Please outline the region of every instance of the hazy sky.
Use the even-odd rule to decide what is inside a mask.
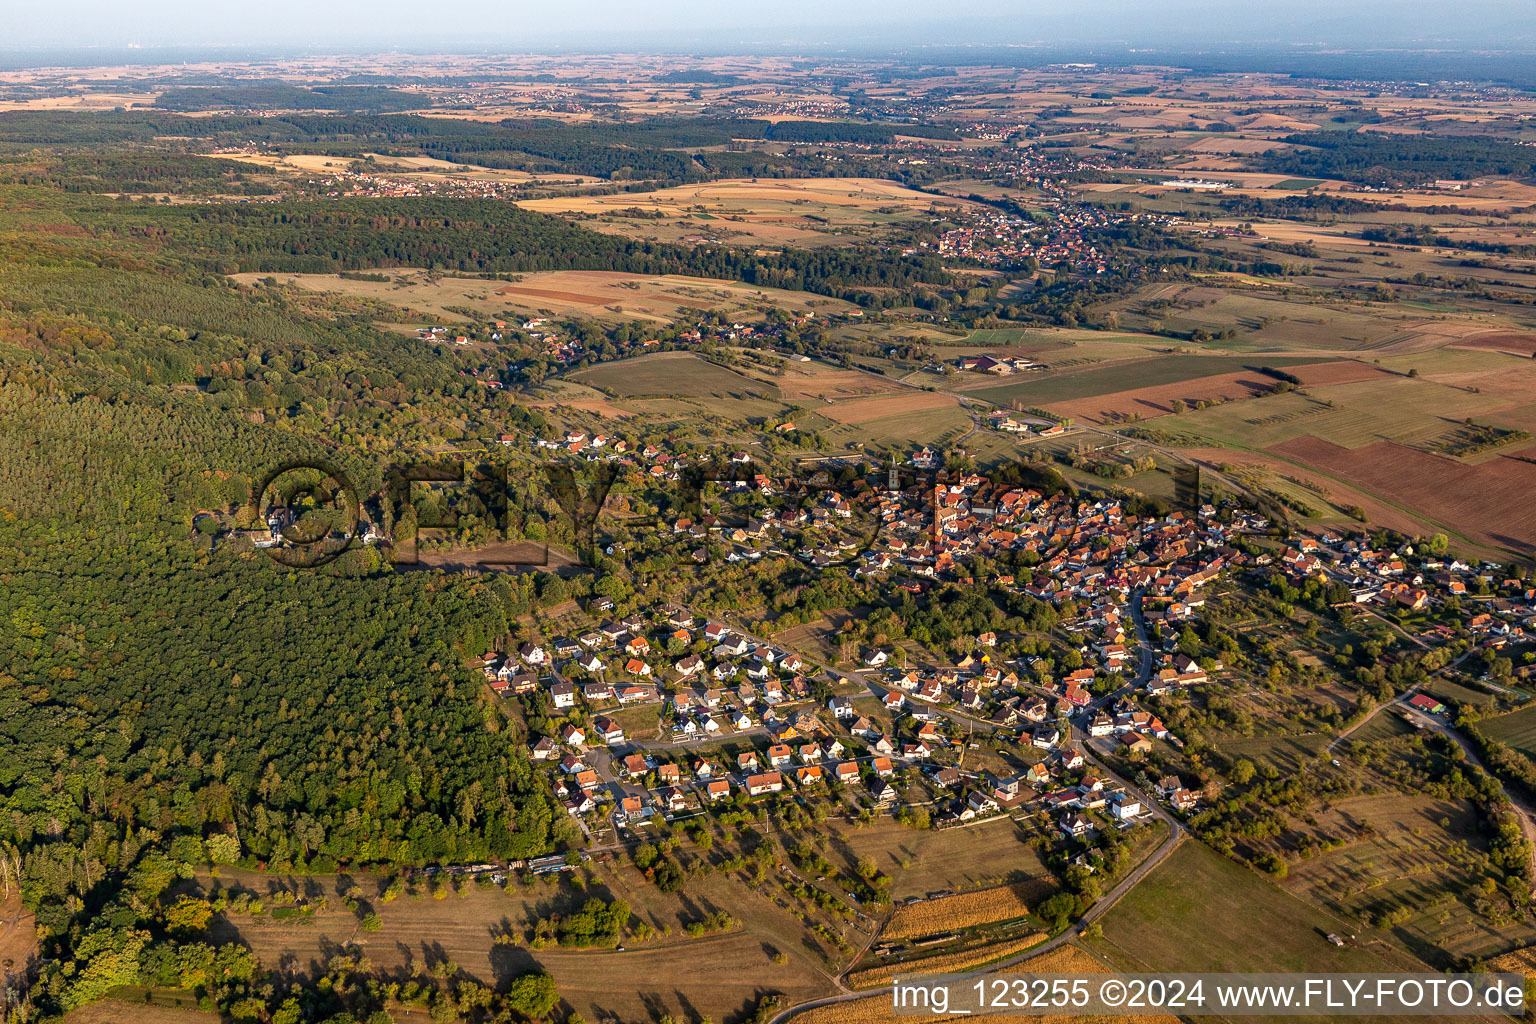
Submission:
[[[1097,44],[1190,47],[1247,45],[1476,46],[1525,49],[1536,39],[1534,0],[1068,0],[618,0],[263,0],[247,3],[215,0],[0,0],[0,50],[181,46],[342,48],[450,46],[515,50],[550,47],[648,49],[696,46],[725,49],[802,44],[862,49],[929,44]]]

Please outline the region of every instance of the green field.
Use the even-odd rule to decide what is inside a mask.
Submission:
[[[835,424],[822,431],[822,436],[831,443],[851,447],[862,443],[867,449],[883,451],[894,448],[903,456],[914,446],[928,445],[940,450],[955,442],[972,427],[972,419],[962,407],[952,406],[918,410],[878,418],[855,424]]]
[[[1263,397],[1255,401],[1229,403],[1158,419],[1159,428],[1207,437],[1221,445],[1261,450],[1298,437],[1311,435],[1346,448],[1360,447],[1384,440],[1411,446],[1425,446],[1456,431],[1466,417],[1483,415],[1487,410],[1507,404],[1507,400],[1488,393],[1474,393],[1425,380],[1405,377],[1384,377],[1373,380],[1307,388],[1305,393],[1297,391]]]
[[[603,364],[568,375],[572,380],[610,390],[621,397],[669,396],[693,397],[729,397],[778,399],[777,389],[765,383],[752,380],[731,370],[687,353],[658,353]]]
[[[1485,736],[1519,751],[1529,757],[1536,758],[1536,704],[1511,713],[1487,719],[1479,723],[1478,727]]]
[[[1321,179],[1309,179],[1293,178],[1280,181],[1268,187],[1278,189],[1303,190],[1324,184]]]
[[[1215,332],[1233,328],[1239,333],[1235,339],[1207,343],[1207,347],[1256,352],[1291,352],[1313,348],[1323,352],[1355,351],[1375,348],[1401,338],[1405,331],[1400,309],[1364,309],[1357,305],[1301,300],[1253,290],[1230,291],[1211,285],[1188,286],[1169,296],[1165,285],[1152,293],[1176,303],[1172,307],[1149,309],[1135,299],[1119,303],[1122,327],[1145,328],[1155,319],[1167,330],[1183,334],[1200,328]]]
[[[1200,355],[1164,355],[1153,358],[1122,361],[1044,375],[1026,374],[1016,376],[1004,384],[967,391],[968,396],[984,399],[1001,405],[1016,400],[1030,406],[1101,396],[1138,388],[1161,386],[1212,375],[1256,370],[1261,365],[1280,367],[1319,361],[1310,357],[1268,357]]]
[[[1217,744],[1226,756],[1247,758],[1258,764],[1271,764],[1283,772],[1297,771],[1307,764],[1315,762],[1326,747],[1329,737],[1319,734],[1307,734],[1292,736],[1269,736],[1221,739]]]
[[[1386,947],[1332,946],[1326,939],[1327,933],[1354,934],[1360,928],[1305,903],[1255,872],[1223,857],[1196,840],[1187,840],[1102,918],[1103,939],[1090,945],[1124,970],[1261,972],[1266,971],[1386,972],[1414,969],[1415,961]]]
[[[1485,707],[1495,704],[1498,698],[1494,694],[1484,690],[1461,685],[1443,677],[1434,677],[1422,687],[1425,692],[1431,694],[1452,705],[1467,704]]]

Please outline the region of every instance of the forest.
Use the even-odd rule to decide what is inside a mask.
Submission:
[[[1270,151],[1259,160],[1262,170],[1301,176],[1317,176],[1372,183],[1422,184],[1439,179],[1467,179],[1483,175],[1526,176],[1536,171],[1536,149],[1485,137],[1406,136],[1339,131],[1317,131],[1286,136],[1282,141],[1299,148]]]
[[[657,179],[676,184],[723,176],[699,161],[697,150],[730,145],[736,139],[808,144],[842,142],[876,143],[892,141],[898,133],[953,138],[952,130],[877,123],[833,123],[714,118],[658,118],[636,123],[574,125],[544,118],[513,118],[491,123],[399,114],[356,112],[336,114],[291,113],[265,118],[233,113],[190,119],[167,110],[83,114],[61,111],[17,111],[0,113],[0,151],[26,152],[36,146],[79,146],[105,144],[148,144],[165,135],[218,146],[240,146],[252,143],[346,157],[376,152],[392,155],[419,155],[504,169],[585,174],[617,181]],[[216,109],[216,90],[182,89],[167,94],[178,110]],[[336,87],[334,93],[352,96],[358,87]],[[757,153],[758,162],[774,163],[780,158]],[[317,93],[313,103],[320,107],[331,100]],[[244,101],[223,106],[264,106]]]
[[[184,112],[235,109],[261,109],[328,110],[380,112],[414,109],[427,105],[419,95],[379,86],[356,85],[299,87],[279,82],[252,82],[218,87],[197,86],[168,89],[157,98],[155,106],[161,109]]]

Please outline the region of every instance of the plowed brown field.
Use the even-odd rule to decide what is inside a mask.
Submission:
[[[1337,475],[1425,515],[1476,542],[1499,548],[1529,551],[1536,542],[1536,465],[1506,456],[1473,465],[1384,441],[1350,450],[1308,435],[1273,446],[1268,450]]]

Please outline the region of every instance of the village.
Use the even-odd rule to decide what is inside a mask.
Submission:
[[[1415,610],[1451,602],[1494,581],[1491,567],[1391,550],[1334,534],[1298,538],[1271,554],[1244,542],[1269,530],[1268,520],[1235,504],[1156,516],[1130,514],[1120,500],[999,485],[977,474],[903,487],[893,470],[888,488],[824,494],[806,506],[678,520],[667,529],[683,541],[727,550],[729,562],[791,552],[809,565],[918,593],[947,584],[976,585],[970,566],[1004,552],[1029,552],[1035,561],[1027,581],[996,572],[984,584],[1052,607],[1074,649],[1054,659],[1021,652],[993,631],[976,634],[959,659],[918,661],[900,647],[863,645],[838,665],[675,603],[618,616],[611,597],[590,599],[581,632],[530,639],[514,651],[486,653],[479,663],[493,692],[540,707],[549,731],[529,736],[528,756],[548,771],[551,787],[591,837],[623,841],[656,824],[765,801],[832,802],[860,815],[884,814],[941,828],[1012,814],[1067,840],[1195,813],[1204,797],[1194,781],[1167,774],[1137,787],[1123,775],[1156,747],[1175,750],[1181,745],[1147,701],[1220,682],[1224,668],[1219,657],[1192,657],[1180,649],[1178,630],[1200,617],[1208,587],[1228,575],[1261,579],[1278,572],[1299,586],[1312,578],[1343,586],[1351,604]],[[1519,640],[1536,611],[1536,589],[1479,600],[1464,619],[1483,649]],[[724,494],[764,502],[788,483],[746,471]],[[854,516],[879,522],[873,540],[857,551],[845,539]],[[1424,644],[1449,640],[1455,630],[1441,623],[1423,632]],[[571,447],[604,446],[605,438],[566,437]],[[1421,698],[1425,713],[1445,712],[1439,701]],[[650,474],[674,475],[678,467],[658,462]]]

